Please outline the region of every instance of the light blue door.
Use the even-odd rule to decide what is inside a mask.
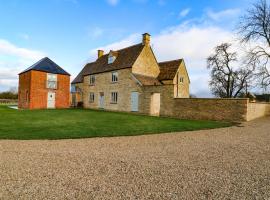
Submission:
[[[137,92],[132,92],[131,95],[131,111],[134,112],[138,112],[139,97],[139,93]]]

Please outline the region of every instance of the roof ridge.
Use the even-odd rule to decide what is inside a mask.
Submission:
[[[158,63],[158,64],[169,63],[169,62],[182,61],[184,59],[182,58],[178,59],[165,61],[159,62]]]
[[[132,45],[121,49],[115,50],[111,49],[110,51],[119,52],[117,51],[121,51],[137,46],[142,45],[142,43],[137,43],[139,44]],[[108,55],[109,55],[110,52],[105,54],[101,57]]]

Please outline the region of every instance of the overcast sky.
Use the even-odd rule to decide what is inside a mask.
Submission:
[[[223,42],[230,42],[235,40],[235,27],[242,13],[255,1],[249,0],[129,0],[40,0],[0,0],[0,92],[18,84],[18,73],[43,57],[48,56],[72,75],[72,80],[82,68],[86,62],[93,61],[97,57],[96,49],[114,50],[141,42],[141,34],[147,32],[151,34],[151,45],[159,62],[172,59],[184,58],[191,78],[191,93],[201,97],[209,97],[210,93],[208,88],[209,72],[206,68],[206,59],[211,53],[215,46]]]

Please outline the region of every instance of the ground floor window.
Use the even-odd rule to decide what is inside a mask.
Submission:
[[[92,103],[94,102],[95,97],[94,93],[90,93],[89,96],[89,102]]]
[[[111,103],[112,103],[116,104],[118,101],[118,93],[116,92],[112,92],[111,95]]]

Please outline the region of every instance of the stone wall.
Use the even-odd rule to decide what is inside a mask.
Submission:
[[[151,47],[146,45],[143,49],[141,53],[132,67],[132,73],[137,74],[139,74],[147,76],[156,77],[158,76],[160,72],[159,67],[156,60],[155,55],[154,56],[152,49],[151,51]]]
[[[100,73],[95,75],[95,84],[90,86],[90,76],[85,76],[83,86],[83,102],[85,108],[92,108],[96,109],[100,107],[99,104],[99,100],[100,92],[104,92],[104,109],[108,110],[121,111],[127,112],[131,111],[131,92],[139,92],[139,110],[141,110],[140,105],[141,97],[142,93],[141,92],[141,88],[131,75],[131,69],[123,69],[118,71],[118,82],[112,83],[112,73],[110,72]],[[111,92],[118,92],[118,102],[115,104],[111,102]],[[94,93],[95,99],[94,97],[94,102],[89,102],[89,98],[90,92]]]
[[[247,109],[247,121],[249,121],[265,116],[270,115],[270,103],[249,103]]]
[[[224,99],[212,98],[208,99],[200,98],[196,98],[184,99],[176,98],[172,107],[171,116],[184,119],[208,120],[229,121],[246,121],[248,99]]]
[[[181,64],[177,72],[178,76],[177,75],[174,77],[173,84],[175,85],[174,88],[174,96],[177,98],[188,98],[190,97],[190,93],[189,89],[190,83],[189,77],[184,62],[181,62]],[[180,82],[180,78],[182,77],[183,78],[183,82]],[[178,85],[177,82],[176,77],[177,79],[178,77]]]

